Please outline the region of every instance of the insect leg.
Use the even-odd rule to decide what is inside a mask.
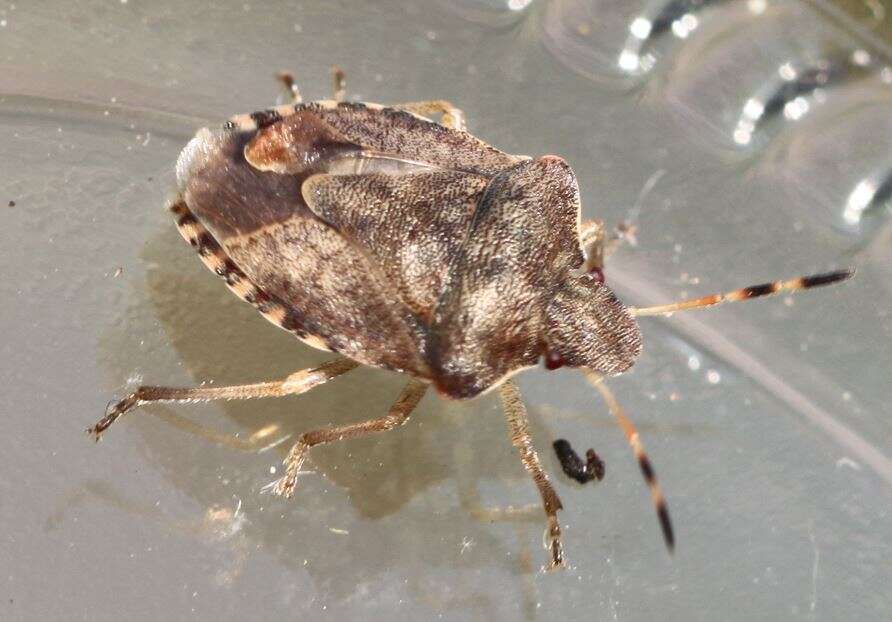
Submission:
[[[102,433],[119,418],[131,410],[150,403],[165,402],[191,403],[218,400],[236,400],[269,397],[277,397],[304,393],[357,367],[358,363],[346,358],[338,358],[316,367],[298,371],[281,380],[234,386],[218,387],[195,387],[187,388],[171,387],[143,386],[120,401],[110,404],[104,417],[86,431],[98,441]]]
[[[608,253],[606,246],[605,223],[600,219],[582,222],[580,226],[579,231],[580,244],[584,252],[585,258],[585,263],[583,267],[586,272],[591,272],[595,270],[602,270],[604,266],[604,262]]]
[[[550,541],[552,560],[547,569],[552,569],[563,566],[564,561],[560,527],[556,512],[562,508],[562,504],[542,466],[530,435],[526,413],[516,382],[508,379],[499,386],[500,396],[509,426],[512,444],[518,449],[524,467],[532,477],[540,493],[548,522],[547,536]]]
[[[603,220],[590,220],[581,223],[579,231],[580,242],[586,258],[584,269],[590,272],[596,269],[603,270],[605,261],[619,246],[623,241],[630,240],[634,234],[633,226],[624,222],[619,225],[608,235]]]
[[[391,430],[406,423],[411,413],[420,401],[428,388],[426,383],[413,379],[407,384],[387,415],[381,418],[350,425],[319,429],[303,433],[292,448],[284,461],[285,473],[275,484],[273,490],[276,494],[289,498],[293,496],[296,480],[310,448],[317,445],[358,437],[373,433]]]
[[[333,96],[336,102],[341,102],[345,101],[346,95],[346,76],[344,71],[338,66],[334,66],[331,68],[333,80]]]
[[[464,112],[446,100],[431,100],[425,101],[404,103],[395,105],[395,108],[423,116],[427,117],[438,114],[441,115],[440,124],[452,129],[465,130],[466,124]]]
[[[603,376],[589,370],[582,370],[586,378],[599,392],[607,404],[610,411],[622,429],[634,453],[646,482],[650,489],[652,498],[660,523],[665,543],[670,552],[674,549],[674,534],[665,499],[659,486],[653,468],[642,443],[637,429],[625,414],[617,399],[603,381]]]
[[[293,74],[286,71],[276,73],[277,80],[282,83],[292,98],[291,104],[298,104],[302,102],[302,97],[297,84],[294,79]]]

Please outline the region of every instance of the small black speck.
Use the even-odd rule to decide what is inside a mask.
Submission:
[[[150,182],[154,181],[152,176],[148,176],[150,177],[147,177],[147,181]]]
[[[14,207],[16,206],[16,202],[14,200],[10,200],[8,203],[9,208],[10,207]]]

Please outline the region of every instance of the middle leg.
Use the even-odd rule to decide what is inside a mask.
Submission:
[[[414,379],[407,384],[387,415],[381,418],[350,425],[318,429],[303,433],[292,448],[284,461],[285,473],[274,485],[273,491],[277,494],[290,499],[293,495],[297,477],[311,447],[332,442],[363,436],[373,433],[391,430],[406,423],[411,413],[420,401],[428,388],[428,384]]]

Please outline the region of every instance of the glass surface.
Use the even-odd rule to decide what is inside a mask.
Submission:
[[[892,385],[889,381],[892,293],[889,215],[892,73],[881,48],[808,2],[480,1],[442,2],[155,2],[89,0],[0,6],[0,245],[4,438],[0,461],[0,556],[4,571],[0,618],[16,620],[219,619],[514,619],[877,620],[891,617]],[[667,554],[637,465],[597,394],[573,371],[530,370],[519,376],[537,446],[566,507],[560,515],[570,567],[546,575],[540,509],[511,521],[487,521],[480,508],[535,505],[538,496],[511,446],[496,397],[456,404],[428,395],[406,427],[380,436],[317,448],[292,502],[266,494],[293,437],[305,430],[381,416],[405,381],[392,373],[362,369],[302,396],[273,400],[146,408],[116,424],[97,447],[83,433],[112,399],[140,384],[221,385],[277,378],[327,359],[265,321],[202,266],[162,207],[172,194],[175,157],[197,128],[275,102],[277,70],[293,69],[306,99],[330,97],[332,64],[346,70],[349,98],[387,103],[445,97],[466,110],[470,131],[509,153],[562,154],[579,175],[585,217],[635,224],[637,244],[622,246],[608,262],[607,280],[628,304],[649,304],[850,265],[860,272],[843,286],[641,322],[647,345],[634,370],[610,383],[642,434],[669,502],[678,537],[676,553]],[[564,477],[549,445],[557,437],[595,448],[608,464],[605,481],[582,487]],[[643,65],[620,59],[632,39]],[[764,120],[752,100],[776,102]]]

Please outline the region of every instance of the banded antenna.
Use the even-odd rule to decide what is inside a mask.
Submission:
[[[843,281],[852,277],[856,273],[853,268],[829,272],[750,286],[722,293],[660,305],[648,307],[632,307],[628,309],[633,316],[644,316],[669,315],[678,311],[709,307],[729,302],[747,300],[753,298],[770,295],[786,291],[790,292],[828,285]]]

